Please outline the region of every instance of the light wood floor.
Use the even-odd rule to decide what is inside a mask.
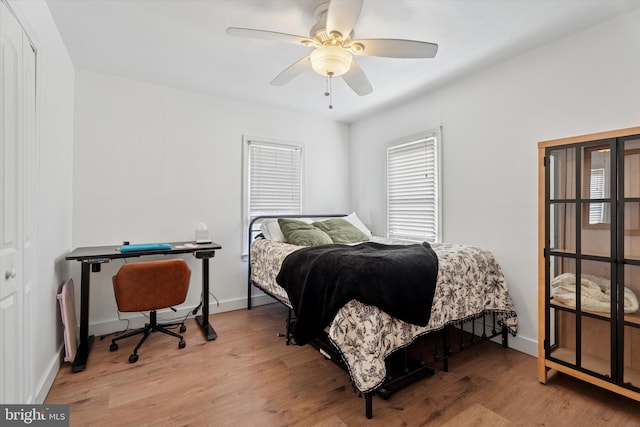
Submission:
[[[364,401],[355,394],[346,373],[309,346],[286,346],[283,339],[276,336],[276,332],[284,330],[286,311],[277,303],[251,309],[212,315],[210,319],[220,338],[207,343],[192,319],[188,321],[186,349],[178,350],[176,339],[156,332],[141,348],[139,362],[130,365],[127,359],[138,338],[123,339],[117,352],[109,352],[110,337],[95,340],[86,371],[72,375],[69,364],[63,365],[45,402],[70,404],[70,426],[316,426],[321,427],[354,426],[457,426],[535,425],[554,426],[640,426],[640,403],[560,374],[552,375],[546,386],[537,383],[536,358],[492,343],[484,343],[460,354],[450,362],[450,372],[445,373],[438,366],[434,375],[399,392],[386,401],[377,397],[373,399],[374,418],[368,421],[364,416]]]

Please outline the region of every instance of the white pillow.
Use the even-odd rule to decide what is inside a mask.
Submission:
[[[368,236],[372,236],[372,233],[367,227],[359,218],[355,212],[352,212],[352,213],[345,217],[343,218],[359,229]]]
[[[266,239],[278,242],[286,242],[285,237],[280,228],[277,219],[264,219],[261,224],[261,231],[263,235],[264,235]]]

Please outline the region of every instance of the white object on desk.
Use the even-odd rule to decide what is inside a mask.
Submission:
[[[211,243],[211,240],[209,236],[209,232],[207,227],[205,223],[201,222],[197,227],[195,233],[195,239],[196,243]]]

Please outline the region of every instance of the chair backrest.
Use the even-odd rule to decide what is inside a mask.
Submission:
[[[185,301],[189,285],[191,272],[185,260],[180,259],[137,262],[125,264],[113,278],[113,284],[118,311],[125,312],[150,311],[158,309],[171,307],[180,304]]]

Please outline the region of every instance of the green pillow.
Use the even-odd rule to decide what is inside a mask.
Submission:
[[[338,244],[353,243],[368,241],[369,237],[358,228],[348,221],[342,218],[335,218],[327,220],[312,223],[314,226],[328,234],[334,243]]]
[[[294,245],[303,246],[312,246],[333,243],[332,239],[328,234],[316,227],[303,221],[279,218],[278,223],[287,242]]]

